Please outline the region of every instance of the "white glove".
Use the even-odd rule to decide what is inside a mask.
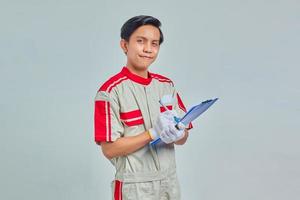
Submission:
[[[169,114],[168,116],[168,114],[164,112],[165,113],[161,113],[158,117],[155,124],[154,124],[153,128],[149,129],[149,132],[152,140],[155,140],[159,138],[161,133],[162,133],[164,129],[168,126],[168,124],[172,123],[170,116]]]
[[[160,137],[162,141],[168,144],[179,140],[184,137],[184,124],[183,126],[179,126],[180,130],[178,130],[175,126],[177,123],[174,117],[176,116],[177,118],[177,114],[175,110],[171,110],[173,111],[166,111],[160,114],[153,128],[152,127],[149,131],[152,140],[156,140]]]
[[[168,124],[167,128],[162,131],[160,135],[161,140],[167,144],[178,141],[184,137],[185,133],[184,129],[179,129],[179,130],[175,127],[175,123],[171,123],[169,124]]]
[[[177,112],[174,110],[167,110],[169,111],[165,111],[164,113],[168,119],[174,122],[176,126],[177,123],[177,127],[176,128],[180,129],[184,129],[187,127],[181,122],[177,122],[181,119],[178,116]]]
[[[163,115],[169,120],[174,122],[175,123],[176,123],[175,118],[175,117],[178,118],[178,115],[176,111],[174,110],[168,110],[162,113],[162,115]]]

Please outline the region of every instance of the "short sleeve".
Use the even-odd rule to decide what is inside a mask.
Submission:
[[[184,116],[187,111],[185,106],[180,96],[177,91],[174,92],[175,98],[175,105],[174,107],[176,111],[180,117]],[[187,129],[192,129],[193,127],[192,123],[189,124]]]
[[[116,140],[122,136],[124,131],[124,128],[122,123],[120,119],[118,102],[116,102],[115,98],[113,98],[112,94],[102,91],[98,91],[95,98],[94,121],[94,131],[95,141],[96,143],[103,142],[112,142]]]

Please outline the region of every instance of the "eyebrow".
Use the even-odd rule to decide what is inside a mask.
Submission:
[[[149,40],[145,37],[141,36],[136,36],[137,38],[141,38],[147,40]],[[152,41],[159,42],[159,40],[158,40],[154,40]]]

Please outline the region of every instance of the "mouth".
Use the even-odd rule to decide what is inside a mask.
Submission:
[[[153,57],[147,56],[138,56],[145,59],[149,59],[149,60],[153,59]]]

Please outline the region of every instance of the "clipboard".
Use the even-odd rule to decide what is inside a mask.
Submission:
[[[201,102],[201,103],[190,108],[188,111],[181,119],[175,118],[175,121],[178,123],[174,126],[178,129],[179,126],[182,127],[182,123],[186,128],[187,125],[197,118],[203,113],[219,99],[217,98],[213,99],[211,99]],[[161,141],[161,139],[159,138],[149,144],[154,145]]]

